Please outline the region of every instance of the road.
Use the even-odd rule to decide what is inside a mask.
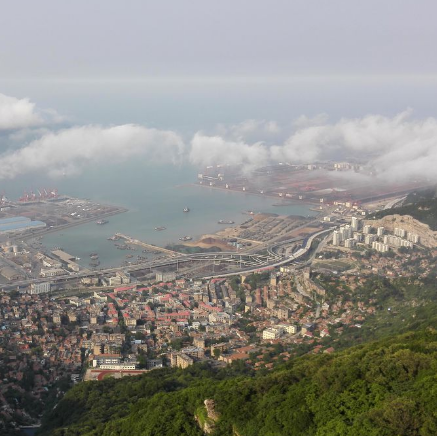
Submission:
[[[231,273],[212,275],[201,278],[208,279],[232,276],[238,274],[245,273],[258,272],[263,269],[268,269],[280,266],[291,263],[297,260],[305,255],[309,250],[314,239],[320,235],[332,231],[332,229],[326,229],[310,236],[307,240],[305,246],[296,251],[294,254],[277,262],[260,267],[256,268],[252,268],[244,269],[238,272],[233,272]]]
[[[305,245],[292,255],[288,257],[283,257],[274,253],[274,246],[271,246],[271,254],[267,255],[229,252],[205,253],[182,255],[164,260],[154,261],[130,266],[123,268],[118,267],[100,270],[101,271],[72,273],[65,277],[62,276],[49,280],[53,283],[76,281],[86,277],[109,274],[122,270],[131,272],[140,270],[149,269],[173,265],[179,266],[180,263],[197,261],[222,262],[234,263],[239,269],[230,273],[218,274],[202,278],[224,277],[246,272],[253,272],[268,268],[272,268],[293,262],[307,253],[311,246],[312,241],[319,235],[332,231],[332,229],[326,229],[315,233],[308,238]],[[29,279],[2,286],[5,289],[14,289],[20,287],[28,286],[33,283],[47,282],[47,278],[39,278],[37,279]],[[276,246],[279,247],[287,241],[281,241]]]
[[[384,210],[387,210],[392,208],[396,206],[397,204],[406,199],[407,196],[402,196],[404,197],[396,198],[390,201],[384,206]]]

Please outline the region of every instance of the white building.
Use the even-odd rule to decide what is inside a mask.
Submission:
[[[333,245],[335,246],[339,246],[342,241],[342,237],[339,231],[338,230],[334,230],[333,235]]]
[[[41,283],[36,283],[31,285],[29,292],[32,295],[36,295],[50,292],[51,288],[51,284],[48,282],[45,282]]]
[[[389,246],[386,244],[376,241],[375,240],[372,244],[372,248],[379,252],[380,252],[384,253],[389,251]]]
[[[283,332],[283,329],[281,328],[268,328],[263,331],[263,339],[269,340],[273,339],[277,339],[280,338]]]
[[[282,329],[288,334],[293,334],[297,333],[298,329],[296,325],[285,324],[281,324],[277,326]]]
[[[365,243],[368,245],[372,245],[372,244],[377,238],[377,236],[372,234],[366,234],[365,237]]]
[[[384,238],[384,244],[387,244],[396,247],[402,247],[413,248],[413,243],[410,241],[405,240],[398,236],[390,235],[385,235]]]
[[[101,369],[110,370],[133,370],[137,369],[137,364],[135,363],[117,363],[115,364],[102,364],[98,367]]]
[[[339,231],[342,236],[342,240],[345,240],[351,237],[352,235],[352,230],[351,226],[347,225],[343,226],[341,226]]]
[[[365,225],[363,228],[363,233],[366,234],[370,234],[371,232],[372,226],[370,225]]]
[[[100,355],[96,355],[94,359],[93,360],[93,367],[102,367],[102,365],[120,365],[122,360],[120,355],[118,354],[102,354]]]
[[[352,217],[351,220],[351,227],[354,232],[358,231],[359,229],[360,224],[360,220],[356,217]]]
[[[52,268],[48,269],[41,269],[40,273],[40,277],[51,277],[58,276],[66,274],[66,273],[67,272],[60,268]]]
[[[354,239],[358,242],[362,242],[363,240],[363,234],[359,232],[355,232],[353,236]]]
[[[420,238],[419,235],[415,234],[409,232],[407,235],[407,240],[411,242],[416,244],[419,243]]]
[[[378,227],[377,230],[377,236],[383,236],[384,234],[384,229],[385,231],[384,227],[380,226],[382,227]]]
[[[356,245],[356,240],[352,238],[349,238],[345,240],[345,247],[348,248],[354,248]]]
[[[404,238],[406,235],[406,231],[404,229],[398,228],[394,228],[394,235],[400,237],[400,238]]]

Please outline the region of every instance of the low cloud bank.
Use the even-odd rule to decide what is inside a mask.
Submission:
[[[213,133],[196,132],[186,147],[181,136],[173,131],[155,129],[133,124],[107,127],[93,125],[72,127],[59,130],[59,122],[64,119],[54,111],[39,110],[29,99],[19,99],[0,94],[0,141],[6,137],[15,144],[0,155],[0,179],[13,178],[22,174],[43,170],[51,176],[75,174],[88,164],[140,157],[146,162],[159,162],[178,163],[186,161],[201,167],[216,164],[242,165],[247,171],[273,162],[308,163],[316,161],[358,159],[368,162],[378,177],[391,181],[400,181],[409,178],[427,178],[431,181],[437,181],[437,119],[432,117],[422,120],[414,119],[410,109],[391,117],[380,115],[368,115],[361,118],[344,118],[332,123],[324,113],[311,118],[301,116],[285,127],[272,120],[248,120],[232,125],[218,125]],[[16,148],[16,143],[26,143],[20,148]]]
[[[31,142],[26,146],[20,149],[5,153],[0,156],[0,179],[11,178],[30,172],[43,170],[51,176],[78,174],[84,165],[105,163],[112,160],[122,160],[137,156],[151,162],[162,161],[175,163],[181,158],[183,151],[183,141],[175,132],[151,129],[136,125],[122,125],[113,127],[89,126],[75,127],[45,134],[40,138]]]
[[[329,160],[344,160],[350,157],[367,160],[379,177],[395,181],[407,178],[424,177],[437,181],[437,118],[429,118],[422,120],[413,119],[411,111],[407,110],[393,117],[374,115],[351,119],[344,118],[334,123],[329,123],[325,114],[311,119],[300,117],[294,124],[295,130],[283,143],[276,145],[269,145],[265,143],[248,143],[242,139],[236,141],[219,136],[209,136],[202,133],[196,133],[191,141],[190,162],[200,165],[209,165],[216,163],[258,166],[271,162],[308,163]]]

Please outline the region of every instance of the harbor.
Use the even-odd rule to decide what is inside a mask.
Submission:
[[[92,219],[87,223],[62,229],[58,232],[46,233],[41,242],[46,248],[62,247],[69,253],[81,258],[78,262],[83,268],[90,268],[89,253],[98,252],[100,265],[95,268],[108,268],[124,265],[126,261],[134,261],[135,256],[146,256],[148,259],[165,254],[158,249],[176,243],[189,243],[196,240],[205,234],[211,234],[225,228],[238,225],[250,218],[256,212],[277,213],[272,200],[254,195],[211,190],[187,184],[176,186],[176,176],[164,177],[165,184],[154,191],[148,191],[142,195],[117,197],[113,192],[107,197],[96,191],[96,197],[102,197],[108,203],[121,205],[125,213],[112,215],[105,225],[97,225],[96,221],[102,217]],[[281,208],[281,214],[300,215],[305,216],[314,214],[304,203]],[[133,239],[147,241],[148,247],[128,244],[115,234],[129,235]],[[218,224],[219,219],[235,222],[233,224]],[[186,171],[186,178],[192,181],[193,171]],[[161,177],[163,173],[158,170],[154,177]],[[125,254],[133,254],[134,258],[126,259]],[[79,194],[86,196],[86,192],[81,190]],[[184,212],[184,208],[188,208],[190,212]],[[156,230],[164,226],[166,230]],[[102,177],[109,177],[106,172]],[[121,183],[129,183],[124,179]],[[147,253],[141,252],[147,248]],[[118,172],[114,177],[118,178]]]

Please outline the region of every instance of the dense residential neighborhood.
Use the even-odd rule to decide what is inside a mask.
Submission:
[[[113,288],[82,289],[67,296],[50,291],[50,287],[30,287],[27,291],[1,292],[0,367],[2,382],[0,394],[3,419],[27,425],[38,421],[39,416],[48,404],[60,398],[70,386],[80,380],[100,380],[107,377],[120,377],[137,374],[165,366],[187,367],[199,361],[210,361],[219,366],[237,363],[245,365],[257,371],[266,371],[298,354],[307,353],[333,353],[343,335],[361,329],[381,308],[381,295],[372,293],[379,280],[423,280],[434,271],[437,251],[422,246],[418,249],[393,251],[390,255],[373,250],[351,250],[329,244],[320,252],[313,268],[292,269],[286,266],[265,273],[241,275],[225,279],[199,280],[176,279],[170,282],[156,282],[147,286],[136,284]]]

